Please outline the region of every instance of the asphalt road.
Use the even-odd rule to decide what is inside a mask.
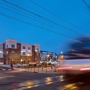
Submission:
[[[60,89],[67,90],[90,90],[90,73],[82,74],[84,75],[71,76],[67,75],[66,77],[66,75],[54,74],[50,73],[52,74],[48,74],[42,73],[44,74],[38,73],[33,73],[25,71],[6,71],[8,72],[3,71],[5,72],[0,72],[0,90],[62,90]]]
[[[5,71],[3,72],[1,72],[0,75],[0,90],[14,90],[15,87],[17,89],[15,90],[19,90],[18,87],[19,89],[19,84],[25,84],[29,82],[29,83],[35,81],[36,80],[40,82],[42,82],[42,84],[46,83],[42,81],[44,80],[42,79],[44,79],[52,77],[59,76],[59,74],[48,74],[42,73],[44,74],[38,73],[32,73],[25,71],[20,71],[22,72],[16,71],[17,72],[11,71],[6,71],[8,72]],[[42,88],[47,86],[46,90],[48,90],[48,88],[52,88],[57,87],[60,85],[56,82],[57,83],[51,83],[54,85],[49,85],[51,84],[47,85],[49,84],[45,85],[41,85],[41,84],[38,86]],[[34,88],[29,89],[31,90],[40,90],[42,89],[38,89],[34,87]],[[48,83],[48,81],[46,82]],[[26,90],[25,88],[24,90]],[[44,88],[43,90],[45,90]],[[20,87],[21,89],[21,86]]]

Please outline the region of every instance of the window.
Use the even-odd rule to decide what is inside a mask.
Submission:
[[[39,51],[39,48],[37,48],[37,51]]]
[[[0,49],[2,49],[2,46],[0,46]]]
[[[30,47],[28,47],[28,50],[30,50]]]
[[[8,51],[6,51],[6,54],[8,54]]]
[[[7,43],[6,48],[8,48],[8,44]]]
[[[23,49],[26,49],[25,45],[24,47],[23,45]]]
[[[24,55],[27,53],[23,52],[23,56]]]
[[[11,48],[15,48],[15,45],[13,44],[11,44]]]
[[[11,51],[12,54],[15,54],[15,51]]]

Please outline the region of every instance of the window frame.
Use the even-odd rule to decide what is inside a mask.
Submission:
[[[26,55],[26,52],[22,52],[22,55]]]
[[[22,46],[22,49],[26,49],[26,46]]]
[[[28,50],[31,50],[31,47],[28,47]]]
[[[13,43],[12,45],[11,43],[11,48],[14,48],[16,47],[15,46]],[[14,47],[13,47],[12,46],[13,45],[14,46]]]

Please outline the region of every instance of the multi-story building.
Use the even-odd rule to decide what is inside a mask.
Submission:
[[[12,61],[13,64],[22,63],[27,63],[31,62],[40,63],[40,52],[39,54],[40,49],[40,45],[38,44],[34,44],[34,45],[22,43],[17,42],[17,40],[11,39],[7,39],[5,42],[0,44],[0,62],[3,62],[5,64],[10,64]]]
[[[57,53],[53,52],[44,51],[40,51],[41,62],[43,60],[47,61],[46,60],[48,59],[49,61],[51,59],[53,61],[57,60],[59,56]]]

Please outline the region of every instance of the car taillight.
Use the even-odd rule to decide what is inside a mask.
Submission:
[[[58,70],[61,70],[72,69],[72,67],[59,67]]]
[[[90,68],[81,68],[80,71],[90,70]]]

